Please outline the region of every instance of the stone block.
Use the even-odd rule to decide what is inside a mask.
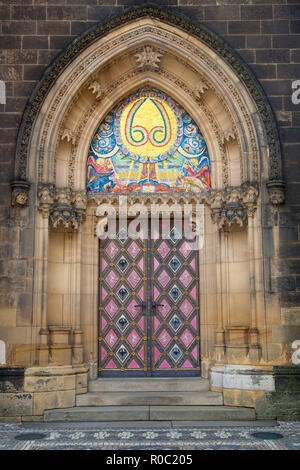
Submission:
[[[11,18],[14,20],[41,20],[46,19],[46,7],[44,6],[12,6],[11,9]]]
[[[276,325],[272,327],[272,341],[275,343],[291,343],[295,340],[300,339],[300,325]]]
[[[224,406],[239,406],[246,407],[255,408],[256,400],[264,398],[264,391],[235,390],[227,390],[223,390]]]
[[[42,415],[46,409],[47,410],[62,408],[70,408],[75,406],[75,390],[69,390],[65,391],[40,392],[34,392],[33,407],[33,415]]]
[[[29,393],[0,393],[0,416],[4,417],[9,416],[31,415],[33,410],[33,395]]]
[[[44,391],[47,392],[56,391],[71,390],[75,390],[75,375],[69,375],[65,376],[45,376],[47,377],[39,376],[25,376],[24,390],[29,392],[40,392]]]
[[[16,326],[16,309],[10,308],[1,308],[0,311],[0,327],[9,326],[13,327]]]
[[[287,20],[279,20],[275,21],[267,20],[266,21],[262,19],[261,24],[261,33],[264,34],[288,34],[289,32],[289,21]]]
[[[76,393],[79,393],[79,390],[86,389],[87,389],[88,385],[88,374],[86,373],[82,373],[84,374],[76,374]]]
[[[23,38],[23,49],[32,49],[36,50],[41,49],[48,49],[48,37],[46,36],[39,36],[35,35],[37,36],[28,36]]]

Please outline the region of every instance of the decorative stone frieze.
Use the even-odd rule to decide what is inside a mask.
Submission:
[[[38,195],[39,199],[39,210],[41,210],[45,218],[49,217],[49,222],[53,229],[62,229],[68,231],[74,231],[78,230],[81,222],[85,217],[86,205],[86,196],[84,192],[73,192],[68,188],[63,188],[55,189],[54,184],[46,184],[39,187]]]
[[[30,187],[30,183],[26,181],[15,181],[11,182],[12,193],[12,197],[11,202],[12,206],[23,207],[27,205],[28,205],[28,195]]]

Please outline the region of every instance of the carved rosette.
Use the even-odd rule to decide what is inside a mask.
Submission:
[[[12,197],[11,202],[12,206],[21,207],[23,207],[28,205],[29,194],[30,184],[29,182],[20,180],[21,181],[15,181],[11,182],[12,193]]]
[[[86,214],[86,195],[82,192],[73,192],[68,188],[63,188],[55,189],[54,185],[49,184],[40,186],[38,194],[39,200],[39,209],[42,211],[43,217],[49,218],[50,225],[54,229],[58,229],[66,231],[77,231]]]
[[[154,48],[153,46],[149,45],[145,46],[139,51],[134,55],[136,62],[138,68],[143,68],[148,67],[156,69],[159,67],[162,55],[162,53]]]

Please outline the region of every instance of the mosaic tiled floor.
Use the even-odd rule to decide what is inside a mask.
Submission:
[[[94,423],[87,426],[82,423],[77,423],[58,425],[54,423],[33,424],[6,424],[0,423],[0,450],[175,450],[300,450],[300,423],[282,423],[276,426],[260,427],[218,427],[206,426],[185,428],[181,427],[168,427],[160,428],[156,426],[148,427],[141,424],[135,428],[126,428],[121,425],[117,428],[111,427],[104,428]],[[276,440],[262,440],[254,438],[251,434],[256,432],[268,432],[279,433],[284,437]],[[16,436],[29,433],[42,433],[46,435],[45,439],[27,440],[16,440]]]

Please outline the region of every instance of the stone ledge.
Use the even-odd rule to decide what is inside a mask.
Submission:
[[[274,375],[272,370],[265,370],[245,365],[227,365],[223,366],[211,367],[210,377],[211,387],[222,389],[227,389],[255,391],[275,391],[275,382]]]

